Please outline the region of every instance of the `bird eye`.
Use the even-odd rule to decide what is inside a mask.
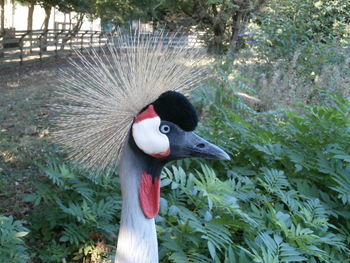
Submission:
[[[166,134],[170,132],[170,126],[165,124],[164,124],[160,126],[160,129],[161,133]]]

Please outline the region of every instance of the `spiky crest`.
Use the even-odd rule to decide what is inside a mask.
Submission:
[[[70,59],[71,67],[61,71],[61,83],[57,92],[63,100],[54,107],[59,117],[55,119],[56,129],[54,133],[56,139],[69,153],[69,158],[82,164],[86,168],[100,171],[111,165],[113,166],[117,163],[131,126],[134,119],[143,108],[153,102],[163,93],[170,90],[187,94],[197,86],[207,76],[205,67],[199,63],[205,58],[205,52],[200,48],[176,45],[177,35],[162,32],[149,35],[138,34],[124,34],[118,31],[109,41],[105,48],[99,54],[95,48],[87,48],[85,55],[76,49],[77,58]]]

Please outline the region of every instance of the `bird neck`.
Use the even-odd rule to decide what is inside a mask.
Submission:
[[[140,207],[139,194],[139,187],[142,173],[149,170],[150,164],[136,151],[127,143],[124,148],[124,151],[119,164],[119,172],[122,195],[122,208],[120,225],[117,248],[117,254],[115,263],[158,263],[158,248],[156,230],[154,218],[150,219],[146,218]],[[150,169],[154,172],[160,172],[163,167]]]

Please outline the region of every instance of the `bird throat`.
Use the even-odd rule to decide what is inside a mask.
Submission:
[[[153,218],[157,215],[159,210],[160,196],[160,178],[158,177],[154,177],[149,174],[148,173],[143,171],[141,175],[141,177],[139,189],[139,197],[141,209],[145,217],[149,219]]]
[[[140,165],[141,170],[139,170],[140,176],[138,188],[138,194],[139,204],[142,212],[146,219],[150,219],[154,218],[158,214],[160,203],[160,175],[163,168],[166,162],[166,159],[161,159],[155,158],[146,154],[139,149],[136,144],[132,136],[129,137],[128,145],[133,154],[133,158],[135,158]]]

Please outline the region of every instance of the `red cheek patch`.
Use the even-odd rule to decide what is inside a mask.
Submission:
[[[156,112],[155,113],[154,107],[153,105],[149,105],[146,110],[145,110],[136,117],[134,122],[137,123],[142,121],[143,120],[156,117],[159,117]]]
[[[168,148],[166,152],[157,154],[151,154],[152,157],[157,158],[164,158],[170,155],[170,148]]]
[[[160,179],[158,178],[152,178],[152,176],[145,172],[142,172],[141,177],[141,179],[139,191],[139,195],[140,205],[143,212],[146,218],[151,219],[155,217],[158,213],[159,209],[160,197]]]
[[[162,158],[166,157],[170,155],[170,145],[168,137],[160,132],[159,128],[161,124],[161,120],[155,111],[153,105],[149,105],[146,110],[145,110],[136,117],[132,127],[132,135],[136,144],[140,150],[149,155],[155,158]]]

